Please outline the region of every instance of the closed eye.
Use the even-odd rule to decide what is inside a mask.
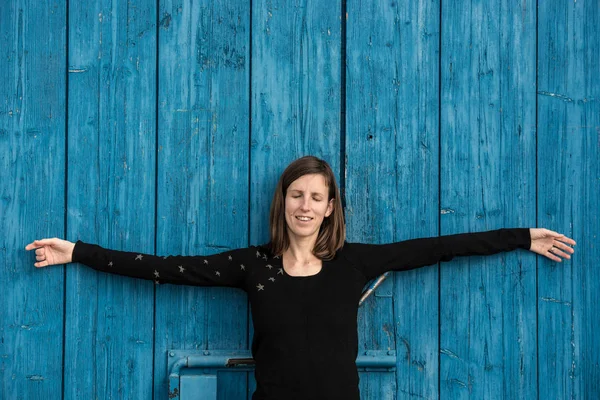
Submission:
[[[314,198],[312,199],[319,202],[322,200],[319,198]],[[291,196],[294,198],[298,198],[302,196],[299,195],[297,196]]]

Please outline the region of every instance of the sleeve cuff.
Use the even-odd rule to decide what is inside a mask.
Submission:
[[[79,240],[77,240],[74,247],[72,255],[72,262],[75,263],[81,263],[85,256],[86,252],[86,250],[89,246],[90,245]]]
[[[525,250],[529,250],[531,247],[531,240],[530,229],[528,228],[517,228],[516,230],[515,228],[517,239],[517,247],[525,249]]]

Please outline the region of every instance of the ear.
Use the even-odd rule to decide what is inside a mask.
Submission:
[[[329,217],[333,211],[334,209],[334,198],[332,198],[328,203],[328,207],[325,214],[325,217]]]

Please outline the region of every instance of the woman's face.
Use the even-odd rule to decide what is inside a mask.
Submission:
[[[288,188],[285,199],[285,215],[288,231],[291,241],[293,236],[297,238],[304,237],[317,236],[321,225],[325,217],[327,217],[333,212],[333,203],[334,199],[328,199],[328,188],[325,184],[325,177],[320,174],[307,174],[292,182]],[[300,217],[309,217],[307,218],[298,218]]]

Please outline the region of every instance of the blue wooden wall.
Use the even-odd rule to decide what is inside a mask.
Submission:
[[[248,349],[253,334],[246,295],[234,289],[172,286],[99,273],[80,265],[36,269],[24,246],[35,238],[54,236],[97,243],[106,247],[159,254],[200,254],[267,242],[269,204],[278,176],[291,160],[310,153],[330,162],[344,191],[349,240],[376,243],[506,227],[544,227],[567,234],[578,242],[574,259],[558,264],[525,251],[463,259],[394,275],[360,309],[360,350],[397,350],[397,371],[360,373],[363,399],[596,399],[600,397],[599,213],[600,193],[600,1],[490,1],[228,0],[34,1],[11,0],[0,9],[0,399],[167,399],[167,350]],[[244,399],[255,389],[252,374],[230,373],[219,377],[219,399]]]

